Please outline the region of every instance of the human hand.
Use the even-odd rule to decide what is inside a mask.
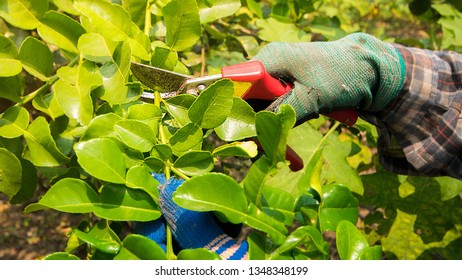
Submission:
[[[264,47],[253,59],[262,61],[267,72],[274,77],[293,83],[294,87],[291,91],[277,99],[266,109],[277,112],[280,105],[288,104],[294,107],[298,122],[317,117],[319,113],[326,113],[346,109],[354,109],[361,111],[377,112],[383,109],[396,97],[404,82],[405,68],[402,57],[392,45],[381,41],[369,35],[361,33],[354,33],[334,42],[294,43],[285,43],[273,42]]]

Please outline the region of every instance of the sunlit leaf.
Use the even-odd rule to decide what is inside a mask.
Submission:
[[[165,25],[167,30],[166,39],[166,44],[174,50],[177,51],[182,51],[193,46],[197,42],[201,35],[201,30],[199,14],[199,10],[196,1],[190,0],[172,0],[162,8],[162,14],[164,15]]]
[[[179,252],[177,256],[178,261],[179,260],[221,260],[221,257],[216,253],[203,248],[198,248],[196,249],[184,249]]]
[[[209,172],[213,169],[213,158],[210,152],[206,151],[191,151],[184,154],[178,158],[175,162],[173,166],[185,174],[192,176]]]
[[[146,191],[153,199],[156,203],[158,201],[159,193],[157,187],[159,183],[150,175],[149,171],[146,167],[137,165],[129,169],[127,173],[126,184],[129,188],[140,189]]]
[[[224,17],[231,16],[240,8],[241,4],[241,0],[199,0],[198,3],[201,23],[205,23],[214,21]]]
[[[233,85],[232,81],[225,79],[216,82],[203,91],[191,106],[188,112],[189,119],[200,127],[205,129],[214,128],[222,124],[226,120],[232,109],[233,105]]]
[[[131,23],[130,16],[127,11],[120,6],[112,3],[100,0],[74,0],[74,7],[81,13],[88,18],[92,25],[100,34],[109,39],[116,41],[121,41],[127,39],[131,32]]]
[[[115,256],[114,260],[166,260],[167,258],[165,253],[161,247],[156,243],[152,240],[144,236],[134,234],[130,234],[124,239],[122,243],[122,247],[119,253]]]
[[[59,13],[55,11],[48,11],[45,15],[41,20],[42,24],[37,29],[41,37],[46,41],[64,50],[69,51],[74,53],[78,53],[77,47],[77,43],[80,36],[85,33],[85,29],[75,20],[62,13]]]
[[[240,98],[234,96],[233,101],[233,105],[229,115],[223,123],[214,129],[217,134],[222,140],[227,141],[234,141],[256,136],[255,123],[255,113],[250,105]]]
[[[257,113],[255,121],[258,139],[268,157],[272,162],[274,164],[285,160],[287,139],[290,129],[295,125],[295,111],[289,106],[281,106],[279,113],[277,114],[267,111],[262,111]]]
[[[342,220],[338,225],[336,231],[336,241],[337,249],[339,253],[340,259],[345,260],[359,260],[363,250],[365,250],[369,245],[366,239],[356,227],[357,226],[346,220]]]
[[[49,48],[43,43],[37,39],[33,37],[27,37],[23,42],[20,47],[18,56],[22,63],[24,68],[32,75],[44,81],[45,81],[52,75],[53,71],[53,56]]]
[[[109,184],[103,186],[100,192],[100,205],[93,210],[96,216],[107,219],[117,221],[148,221],[155,220],[161,216],[161,213],[158,206],[149,194],[143,190],[129,188],[123,185]]]
[[[24,211],[26,214],[35,211],[50,208],[60,211],[71,213],[89,213],[94,211],[95,207],[99,202],[98,194],[85,182],[78,179],[66,178],[59,181],[51,187],[37,203],[27,206]]]
[[[126,171],[123,156],[117,144],[113,140],[106,138],[97,138],[86,141],[77,143],[74,148],[79,163],[88,173],[102,180],[115,183],[125,183],[125,175]]]
[[[309,34],[298,28],[294,25],[289,23],[284,23],[272,18],[267,19],[259,19],[255,22],[260,29],[258,34],[261,39],[271,42],[275,41],[280,42],[307,42],[311,41],[311,37]]]
[[[9,0],[7,1],[2,1],[0,8],[0,16],[12,25],[22,29],[31,30],[37,28],[41,24],[40,20],[48,9],[49,4],[49,0]]]
[[[137,120],[122,120],[114,123],[114,129],[118,137],[128,146],[134,149],[138,150],[142,152],[146,152],[150,151],[152,147],[156,144],[156,133],[149,125],[144,122]]]
[[[27,143],[28,153],[26,158],[30,160],[34,165],[39,166],[58,166],[66,162],[70,159],[62,153],[57,147],[56,143],[51,135],[50,129],[47,122],[44,117],[37,117],[29,126],[24,134]]]
[[[185,126],[181,128],[173,134],[169,141],[171,147],[173,151],[176,155],[181,155],[196,146],[202,141],[203,137],[203,133],[201,129],[196,125],[192,123],[190,123]]]
[[[8,38],[3,35],[0,35],[0,77],[9,77],[14,76],[22,72],[22,66],[21,62],[17,59],[18,53],[16,47],[12,41]]]
[[[0,117],[0,136],[7,138],[15,138],[20,136],[24,134],[29,124],[29,113],[24,107],[18,107],[14,106],[16,107],[11,107],[6,110]]]
[[[102,63],[113,62],[112,55],[117,45],[109,40],[104,38],[103,36],[97,33],[85,33],[79,38],[78,43],[78,47],[79,51],[83,54],[85,58],[92,61]]]
[[[220,146],[214,149],[212,153],[213,156],[228,157],[232,156],[245,157],[252,158],[256,156],[258,152],[258,148],[255,142],[251,141],[248,141],[244,142],[236,142],[223,145]]]
[[[323,187],[323,199],[320,208],[319,216],[320,228],[322,232],[329,230],[334,232],[341,221],[346,220],[352,223],[356,224],[359,215],[358,212],[358,199],[354,197],[347,187],[339,185],[328,185]]]

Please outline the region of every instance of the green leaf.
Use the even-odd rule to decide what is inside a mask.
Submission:
[[[203,91],[191,106],[188,111],[188,115],[191,121],[200,127],[206,129],[218,127],[220,125],[225,121],[230,113],[233,106],[233,98],[232,98],[234,91],[233,82],[227,79],[223,79],[216,82]]]
[[[363,249],[359,258],[359,260],[381,260],[382,258],[382,246],[378,245],[376,245],[374,246],[368,247]]]
[[[137,57],[143,60],[149,61],[151,58],[150,54],[149,54],[151,50],[151,42],[149,37],[139,29],[137,25],[133,23],[132,25],[132,29],[131,34],[132,37],[128,38],[128,41],[132,51],[133,56]]]
[[[123,185],[107,184],[102,187],[100,191],[100,205],[94,209],[95,215],[105,219],[116,221],[150,221],[158,219],[161,215],[159,208],[155,202],[148,193],[143,190],[129,188]]]
[[[43,16],[48,10],[49,0],[9,0],[7,1],[2,1],[0,8],[0,16],[13,26],[23,29],[30,30],[37,28],[41,24],[40,20]]]
[[[354,197],[347,187],[340,185],[327,185],[323,187],[323,199],[320,206],[319,215],[320,228],[322,232],[330,230],[331,231],[335,231],[338,225],[342,220],[346,220],[352,223],[356,224],[359,216],[358,207],[358,199]]]
[[[73,4],[74,0],[53,0],[53,2],[57,7],[61,9],[67,13],[74,15],[78,15],[80,14],[75,8]]]
[[[92,63],[86,61],[76,68],[61,67],[58,71],[58,75],[61,79],[54,84],[56,98],[64,112],[69,118],[75,119],[80,123],[84,125],[88,125],[92,119],[94,110],[92,98],[90,94],[92,89],[102,84],[102,80]],[[73,75],[75,75],[75,79],[73,79]]]
[[[103,36],[114,41],[122,41],[127,39],[131,32],[131,19],[129,14],[122,6],[101,0],[74,0],[74,7],[86,17],[87,17],[93,27]]]
[[[119,121],[123,118],[113,113],[107,113],[109,114],[104,114],[96,117],[92,119],[90,123],[87,127],[82,137],[81,141],[85,141],[96,138],[102,137],[106,137],[115,136],[114,124]]]
[[[94,211],[95,205],[99,204],[99,199],[97,193],[85,182],[79,179],[69,178],[64,178],[52,186],[42,197],[37,203],[31,204],[25,208],[24,213],[27,214],[39,210],[50,208],[60,211],[70,213],[89,213]]]
[[[459,255],[459,248],[455,249],[448,245],[456,239],[461,237],[461,232],[458,226],[462,223],[461,218],[462,201],[459,196],[446,200],[441,199],[444,180],[426,177],[403,177],[387,172],[381,172],[374,174],[361,176],[365,187],[364,195],[361,199],[361,205],[374,205],[374,209],[384,209],[384,212],[376,211],[368,215],[364,221],[366,226],[374,225],[375,233],[383,236],[381,241],[385,254],[391,253],[399,259],[416,259],[425,252],[430,254],[438,252],[447,246],[446,253],[451,254],[451,250],[456,250]]]
[[[320,252],[325,256],[329,255],[328,254],[328,245],[320,231],[316,228],[312,226],[303,226],[294,230],[286,239],[283,244],[279,246],[274,254],[275,256],[283,254],[298,247],[303,246],[307,251],[316,250]]]
[[[86,141],[77,143],[74,148],[78,161],[84,170],[96,178],[113,183],[118,183],[125,184],[125,174],[126,172],[123,155],[118,146],[113,140],[106,138],[97,138]]]
[[[221,257],[216,253],[203,248],[197,248],[195,249],[184,249],[179,252],[177,256],[177,260],[221,260]]]
[[[55,119],[65,114],[55,95],[53,91],[51,93],[43,95],[39,95],[34,98],[32,102],[33,106],[38,110],[46,114],[52,118],[53,119]]]
[[[262,191],[262,208],[264,212],[275,219],[282,222],[288,226],[292,225],[294,221],[295,209],[294,211],[296,205],[294,197],[292,197],[290,193],[287,192],[281,188],[275,188],[265,185]]]
[[[363,185],[357,171],[350,166],[347,161],[346,158],[351,155],[354,145],[350,142],[343,142],[339,140],[338,134],[334,132],[325,140],[323,147],[322,155],[324,163],[321,173],[321,180],[332,184],[333,182],[347,186],[352,191],[361,195],[363,192]],[[288,145],[295,150],[302,159],[310,159],[319,148],[319,143],[323,140],[323,135],[316,129],[312,125],[312,121],[308,121],[298,126],[291,130],[288,140]]]
[[[22,182],[22,167],[20,162],[18,158],[14,154],[3,148],[0,148],[0,192],[5,194],[11,198],[20,190]]]
[[[212,22],[224,17],[230,16],[236,13],[236,11],[240,8],[241,4],[241,0],[199,0],[198,3],[201,23]]]
[[[162,113],[161,109],[153,104],[145,103],[141,104],[137,104],[133,105],[128,108],[128,113],[127,118],[141,121],[147,124],[156,132],[158,131],[158,126],[159,122],[162,117]]]
[[[261,8],[260,3],[255,0],[247,0],[246,2],[249,9],[251,11],[260,18],[263,18],[262,6]]]
[[[145,16],[147,4],[148,0],[122,0],[122,5],[129,13],[133,22],[137,24],[140,28],[143,28],[145,23]]]
[[[79,240],[83,241],[88,244],[101,251],[105,253],[112,254],[117,254],[121,247],[120,241],[118,237],[114,231],[110,228],[107,220],[100,220],[88,233],[75,229],[74,231]]]
[[[119,253],[115,256],[114,260],[167,260],[166,254],[160,246],[152,240],[148,238],[141,235],[131,234],[123,239],[122,247]]]
[[[165,144],[156,144],[151,151],[151,156],[153,156],[165,161],[166,160],[170,160],[172,156],[172,150],[170,146]]]
[[[454,178],[448,177],[438,177],[434,179],[440,184],[441,188],[441,200],[444,201],[451,199],[458,196],[462,193],[462,181]]]
[[[336,235],[336,241],[337,249],[341,260],[359,260],[362,253],[365,249],[369,247],[367,240],[357,228],[354,224],[346,220],[344,220],[337,224]]]
[[[80,260],[80,258],[72,254],[70,254],[66,252],[58,252],[47,255],[42,259],[44,260],[68,260],[73,261]]]
[[[178,60],[178,53],[175,51],[171,49],[162,42],[160,41],[155,41],[157,42],[153,42],[153,48],[154,48],[152,56],[150,60],[151,60],[151,64],[152,66],[172,71],[174,71],[176,64],[177,66]]]
[[[273,18],[268,19],[258,19],[256,22],[257,27],[261,29],[258,33],[258,36],[263,40],[271,42],[277,41],[280,42],[311,42],[311,36],[291,23],[283,23]]]
[[[173,166],[181,172],[187,175],[192,176],[202,174],[209,172],[213,169],[213,158],[210,152],[206,151],[191,151],[186,153],[181,156],[175,161]]]
[[[56,143],[52,137],[50,129],[44,117],[38,117],[30,124],[26,132],[24,132],[24,136],[27,144],[28,153],[26,153],[27,157],[35,166],[58,166],[67,162],[68,162],[69,158],[64,155],[57,147]]]
[[[18,74],[18,75],[10,77],[0,77],[0,97],[5,98],[14,102],[21,102],[21,98],[20,98],[23,93],[25,85],[25,82],[24,77],[20,74]]]
[[[246,195],[249,201],[253,202],[255,205],[260,206],[261,204],[261,199],[262,191],[266,181],[273,170],[274,172],[273,166],[270,160],[266,156],[262,156],[251,166],[249,170],[244,179],[243,183]]]
[[[295,125],[295,112],[292,107],[283,105],[281,106],[278,114],[267,111],[257,112],[255,121],[258,139],[268,157],[272,162],[274,164],[285,161],[287,139],[290,129]]]
[[[144,159],[143,164],[145,166],[151,171],[157,173],[161,172],[165,167],[165,163],[162,159],[155,157],[151,156]]]
[[[196,176],[184,182],[176,191],[173,198],[173,201],[184,208],[196,211],[218,211],[225,215],[228,220],[233,223],[245,223],[250,226],[268,233],[276,243],[282,243],[285,238],[286,230],[283,224],[271,218],[257,208],[252,204],[248,206],[243,188],[232,178],[223,174],[217,173],[210,173],[202,175]]]
[[[243,219],[242,215],[246,215],[247,211],[247,201],[244,194],[244,191],[234,179],[223,174],[217,173],[210,173],[193,177],[189,180],[185,181],[181,186],[179,186],[173,197],[173,201],[184,208],[196,211],[219,211],[224,214],[232,223],[240,223]]]
[[[135,120],[122,120],[114,123],[114,129],[117,136],[121,139],[123,143],[132,148],[138,150],[142,152],[146,152],[150,151],[157,141],[156,134],[151,127],[147,124],[141,121]]]
[[[196,1],[192,0],[172,0],[162,8],[162,13],[164,16],[165,26],[167,31],[166,38],[166,44],[172,49],[176,51],[182,51],[191,47],[198,41],[201,35],[201,30],[199,11]]]
[[[19,158],[20,163],[21,161],[22,171],[21,187],[19,190],[10,200],[10,204],[16,204],[23,203],[29,200],[34,196],[37,185],[38,179],[37,175],[37,171],[34,165],[30,162],[24,159]]]
[[[37,30],[41,38],[50,43],[64,50],[69,51],[73,53],[78,53],[77,47],[77,43],[80,36],[85,33],[85,29],[75,20],[62,13],[59,13],[55,11],[48,11],[42,19],[41,18],[42,25],[38,26]]]
[[[170,114],[171,115],[172,115],[179,124],[183,126],[191,122],[188,116],[188,110],[197,98],[193,96],[188,94],[182,94],[169,99],[166,103],[165,101],[166,108]]]
[[[258,152],[258,148],[255,142],[253,141],[247,141],[245,142],[236,142],[223,145],[220,146],[214,149],[212,153],[213,156],[228,157],[234,156],[250,158],[257,156]]]
[[[0,34],[0,77],[9,77],[14,76],[22,72],[22,65],[20,61],[16,59],[18,55],[18,52],[13,42],[8,38]]]
[[[0,136],[7,138],[15,138],[23,135],[25,132],[29,124],[29,117],[30,119],[29,113],[26,109],[22,107],[15,106],[7,109],[0,117]]]
[[[243,222],[249,226],[256,229],[267,233],[276,244],[282,244],[285,239],[287,234],[287,230],[284,224],[266,214],[258,208],[252,203],[250,203],[247,211],[247,215],[243,216]]]
[[[160,184],[151,176],[147,167],[138,165],[131,168],[127,171],[126,185],[131,188],[135,189],[139,189],[143,190],[151,196],[153,200],[157,203],[159,194],[157,187]]]
[[[248,57],[253,57],[258,54],[259,50],[260,50],[260,46],[258,43],[257,39],[253,36],[238,36],[234,37],[242,46]]]
[[[101,35],[97,33],[86,33],[81,36],[78,41],[77,45],[79,50],[83,55],[87,59],[99,63],[113,62],[112,55],[117,45],[109,39],[106,39]]]
[[[23,41],[19,50],[18,56],[22,63],[24,68],[32,75],[38,78],[43,81],[46,81],[52,75],[53,71],[53,55],[50,50],[46,45],[35,38],[29,36]]]
[[[100,98],[106,101],[111,105],[118,104],[123,104],[138,99],[140,93],[136,91],[132,92],[130,87],[127,87],[131,57],[131,50],[128,41],[123,41],[115,48],[113,56],[113,61],[106,63],[100,68],[100,72],[103,79],[104,93]]]
[[[179,156],[190,150],[195,147],[202,142],[203,138],[203,133],[201,129],[196,125],[192,123],[189,123],[175,132],[169,140],[170,145],[174,154]]]
[[[219,126],[215,128],[215,132],[216,132],[219,138],[225,141],[234,141],[256,136],[255,123],[255,113],[250,105],[240,98],[234,96],[233,101],[233,105],[230,113],[224,122]]]

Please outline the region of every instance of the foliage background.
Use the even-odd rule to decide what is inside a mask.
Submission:
[[[90,75],[94,68],[82,60],[82,56],[98,65],[103,74],[113,71],[128,78],[128,69],[123,58],[128,49],[136,59],[150,60],[152,64],[176,71],[200,74],[218,72],[221,67],[246,60],[256,54],[261,46],[270,41],[301,41],[334,40],[350,33],[360,31],[369,33],[383,40],[424,48],[462,50],[462,15],[459,1],[416,1],[401,0],[392,2],[383,0],[365,1],[344,0],[308,1],[198,1],[202,8],[220,3],[225,7],[215,14],[202,14],[200,30],[190,30],[185,42],[172,41],[162,20],[160,8],[171,1],[150,1],[153,7],[145,12],[146,0],[109,1],[123,6],[129,13],[136,27],[128,25],[123,33],[111,29],[110,21],[92,15],[92,9],[82,4],[79,11],[75,11],[74,2],[87,2],[70,0],[36,1],[32,6],[33,15],[13,14],[6,8],[16,5],[26,5],[32,1],[0,0],[0,8],[2,41],[0,91],[0,112],[2,116],[0,144],[3,164],[19,164],[24,172],[20,184],[29,186],[28,191],[12,198],[6,182],[2,180],[1,209],[0,257],[8,259],[40,258],[55,251],[63,251],[68,241],[66,234],[80,222],[79,216],[53,211],[42,211],[22,216],[22,212],[26,206],[38,200],[58,179],[75,177],[86,173],[80,170],[75,157],[70,158],[75,134],[80,136],[96,114],[114,112],[123,115],[127,108],[123,104],[128,100],[136,100],[141,88],[135,84],[119,83],[121,79],[110,79],[105,82],[105,92],[100,91],[101,82]],[[461,183],[447,178],[418,178],[395,175],[382,171],[375,157],[375,129],[363,121],[353,128],[339,127],[325,142],[323,169],[321,175],[323,183],[338,182],[346,184],[358,199],[361,211],[357,225],[367,238],[369,245],[381,244],[384,258],[415,259],[458,259],[462,258],[460,201]],[[303,158],[309,158],[331,124],[324,117],[299,126],[291,131],[288,142]],[[232,158],[221,162],[216,167],[238,179],[244,176],[250,164],[249,160]],[[62,97],[67,100],[78,98],[79,110],[74,110],[76,102],[59,107],[51,93],[58,88],[65,88],[69,95]],[[20,105],[17,118],[14,123],[19,129],[12,129],[5,124],[10,118],[4,113],[15,105]],[[69,18],[79,19],[79,13],[100,21],[92,25],[82,17],[79,25],[74,24]],[[127,45],[112,45],[99,34],[105,34],[115,41],[126,41]],[[125,236],[131,229],[124,224],[114,223]],[[93,43],[99,41],[111,51],[104,57],[105,49],[96,48]],[[79,79],[72,75],[71,67],[77,65],[81,71]],[[195,39],[200,43],[189,45],[188,40]],[[33,145],[38,142],[45,151],[37,152],[41,148]],[[18,160],[10,160],[14,155]]]

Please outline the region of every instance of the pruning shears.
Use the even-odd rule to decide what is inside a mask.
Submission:
[[[218,80],[226,78],[231,80],[238,85],[235,89],[235,95],[245,100],[261,100],[272,101],[290,91],[293,87],[293,85],[282,80],[274,77],[267,73],[262,63],[257,60],[252,60],[247,62],[236,64],[222,68],[220,74],[200,77],[194,77],[143,64],[131,62],[131,71],[141,83],[155,91],[159,92],[162,98],[168,98],[173,97],[179,94],[187,93],[197,95],[213,83]],[[343,110],[326,114],[326,116],[350,126],[356,122],[358,114],[355,110]],[[292,170],[302,169],[303,165],[302,161],[296,153],[288,146],[286,157],[291,163]],[[154,99],[154,94],[149,92],[143,92],[142,98]]]

